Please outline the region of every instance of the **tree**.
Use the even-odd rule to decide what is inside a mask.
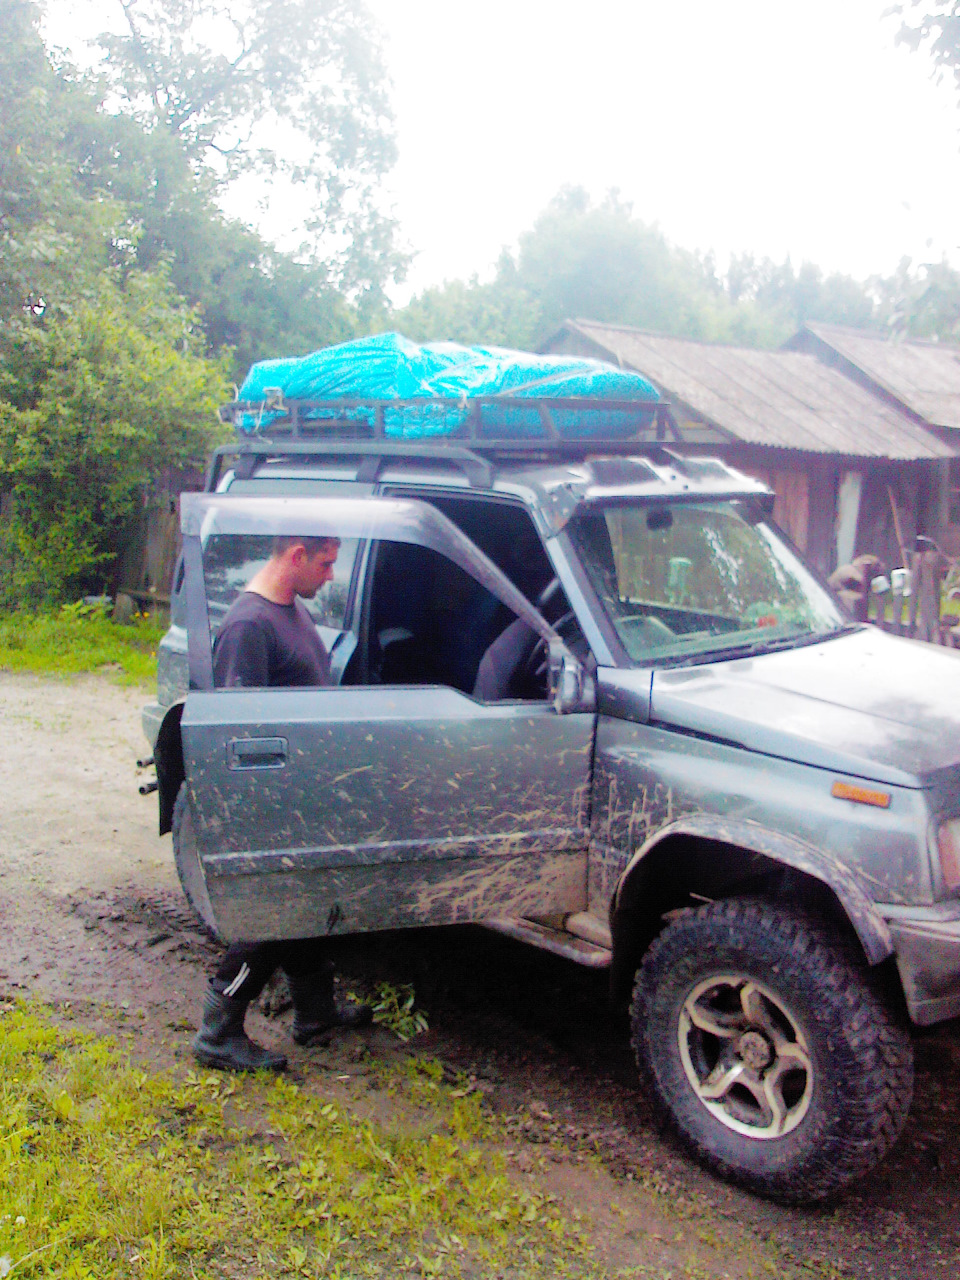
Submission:
[[[565,188],[554,198],[528,231],[520,236],[517,263],[517,281],[540,302],[543,337],[568,318],[581,317],[700,337],[713,336],[708,318],[712,306],[697,261],[671,246],[658,228],[634,219],[631,206],[613,192],[598,204],[593,204],[584,188]]]
[[[780,317],[768,318],[750,299],[738,303],[728,295],[711,256],[701,257],[672,246],[657,227],[641,223],[615,192],[596,204],[582,188],[567,188],[559,193],[520,238],[517,252],[503,251],[491,283],[453,281],[419,295],[396,317],[397,325],[414,338],[447,337],[470,342],[490,342],[527,347],[541,343],[567,319],[580,317],[692,337],[772,345],[790,334]]]
[[[916,51],[922,49],[932,58],[938,77],[951,73],[960,92],[960,0],[908,0],[907,3],[895,5],[891,11],[900,15],[903,19],[898,36],[898,40]]]
[[[494,345],[524,349],[534,344],[542,326],[538,301],[518,282],[516,265],[510,253],[503,251],[495,280],[482,284],[476,274],[469,282],[453,281],[425,290],[394,316],[394,322],[405,335],[418,342],[441,338],[467,344]]]
[[[945,338],[960,341],[960,274],[946,262],[922,264],[913,270],[910,260],[904,259],[891,278],[871,282],[892,329],[911,336]],[[932,59],[935,78],[951,77],[960,96],[960,0],[909,0],[892,8],[903,19],[898,36],[899,41],[916,51],[923,51]]]
[[[117,0],[126,30],[98,38],[107,56],[100,73],[122,111],[136,121],[148,139],[160,134],[174,140],[202,193],[211,194],[247,174],[265,181],[284,176],[306,200],[304,253],[327,270],[326,284],[344,290],[370,311],[383,304],[385,284],[401,275],[407,259],[397,250],[395,225],[380,206],[380,183],[396,156],[386,76],[374,21],[360,0],[142,0]],[[168,196],[157,169],[156,199]]]
[[[751,253],[731,258],[724,282],[727,294],[734,304],[753,303],[759,311],[781,327],[791,331],[808,321],[821,321],[858,327],[869,327],[876,323],[874,302],[866,286],[850,277],[836,272],[826,276],[815,264],[804,262],[796,271],[788,257],[781,265],[768,258],[756,260]]]
[[[147,132],[135,118],[105,109],[102,95],[67,64],[54,65],[38,34],[39,7],[29,0],[0,0],[5,41],[0,45],[0,317],[19,314],[24,305],[51,312],[94,288],[99,272],[109,264],[150,271],[165,263],[173,286],[198,310],[212,349],[234,347],[234,375],[239,379],[251,360],[280,352],[303,352],[354,336],[362,322],[356,309],[330,279],[328,267],[282,253],[243,223],[225,218],[215,203],[214,184],[195,172],[178,139],[162,128]],[[364,299],[366,323],[379,319],[384,307],[354,274],[351,278]],[[361,271],[367,248],[359,245],[356,271]]]
[[[909,258],[903,258],[891,277],[874,277],[869,283],[879,315],[890,332],[905,337],[960,341],[960,273],[945,261],[914,266]]]
[[[203,460],[221,430],[213,410],[228,396],[225,362],[207,359],[196,317],[184,308],[162,273],[124,272],[117,268],[100,275],[95,292],[68,310],[37,323],[26,317],[7,324],[0,350],[0,490],[9,496],[6,517],[0,527],[0,599],[6,604],[60,599],[110,583],[113,564],[148,483],[168,470]]]
[[[19,315],[25,307],[37,312],[58,308],[65,300],[84,291],[111,259],[118,211],[108,199],[90,203],[78,187],[75,168],[64,149],[68,120],[77,108],[77,94],[50,66],[38,33],[39,12],[32,0],[0,0],[0,159],[0,320]]]

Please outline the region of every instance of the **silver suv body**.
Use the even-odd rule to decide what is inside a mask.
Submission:
[[[174,588],[172,626],[160,649],[159,701],[143,712],[158,771],[161,832],[170,828],[181,787],[190,821],[173,832],[180,880],[205,923],[225,938],[279,938],[477,922],[610,973],[613,995],[630,994],[633,1044],[646,1079],[698,1157],[752,1189],[793,1201],[826,1196],[877,1161],[899,1132],[911,1100],[912,1058],[906,1026],[960,1015],[960,663],[955,655],[853,624],[770,521],[771,494],[715,459],[681,457],[662,446],[481,448],[254,438],[218,453],[205,493],[183,500],[184,561]],[[220,617],[281,532],[342,538],[336,579],[314,607],[338,683],[322,689],[214,689],[210,651]],[[526,643],[507,647],[513,666],[483,688],[477,674],[511,624]]]

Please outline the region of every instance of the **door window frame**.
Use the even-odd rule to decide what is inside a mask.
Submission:
[[[447,557],[498,598],[506,607],[529,624],[547,644],[567,650],[558,634],[511,581],[449,518],[427,501],[392,497],[326,497],[258,496],[192,493],[181,496],[181,527],[183,535],[190,686],[201,690],[214,690],[211,631],[203,570],[203,547],[208,537],[233,534],[257,534],[352,538],[359,540],[357,560],[363,557],[362,544],[390,541],[425,547]]]

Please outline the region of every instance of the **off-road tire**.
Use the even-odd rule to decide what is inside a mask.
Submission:
[[[899,1136],[909,1110],[913,1084],[913,1050],[904,1021],[880,993],[856,950],[835,927],[795,906],[757,899],[733,899],[711,903],[682,914],[666,927],[647,952],[637,974],[631,1008],[632,1043],[639,1067],[684,1142],[703,1164],[756,1193],[790,1204],[828,1198],[879,1162]],[[759,1138],[735,1131],[702,1101],[689,1076],[689,1038],[685,1068],[680,1040],[691,1031],[689,1011],[699,989],[716,977],[719,990],[732,973],[766,989],[792,1020],[808,1051],[810,1086],[804,1106],[797,1105],[795,1127],[779,1136]]]
[[[185,781],[180,787],[175,803],[172,818],[172,837],[175,865],[184,893],[203,932],[213,940],[220,940],[199,857],[193,817],[189,802]]]

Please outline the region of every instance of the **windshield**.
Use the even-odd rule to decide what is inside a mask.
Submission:
[[[835,634],[847,625],[831,597],[769,526],[752,518],[751,503],[724,502],[642,506],[626,504],[581,513],[568,526],[582,561],[631,659],[640,665],[766,651]]]

